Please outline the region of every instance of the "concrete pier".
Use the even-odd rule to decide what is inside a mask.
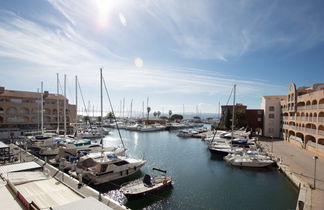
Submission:
[[[14,156],[15,155],[23,162],[35,161],[37,163],[41,166],[43,166],[43,170],[47,170],[48,176],[54,178],[79,195],[84,198],[88,197],[92,197],[100,201],[104,204],[113,209],[122,210],[128,209],[126,207],[111,199],[104,196],[99,192],[88,186],[84,184],[81,187],[79,181],[75,179],[67,174],[61,171],[49,164],[29,153],[24,150],[21,149],[15,145],[11,144],[10,147],[13,152]]]
[[[299,188],[299,193],[298,200],[296,205],[296,209],[300,210],[301,209],[324,210],[324,160],[320,158],[317,161],[316,186],[315,190],[313,186],[314,180],[314,160],[313,158],[314,154],[301,149],[290,143],[289,142],[277,139],[272,140],[270,139],[260,139],[259,142],[264,150],[273,156],[277,161],[278,166],[281,171]]]

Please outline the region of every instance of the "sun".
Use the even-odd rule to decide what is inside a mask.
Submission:
[[[107,25],[108,19],[109,16],[111,12],[114,8],[115,6],[115,2],[117,1],[111,0],[94,0],[94,2],[98,12],[97,18],[97,22],[99,26],[104,27]]]

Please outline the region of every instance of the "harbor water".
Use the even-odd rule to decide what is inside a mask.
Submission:
[[[111,184],[105,184],[94,187],[102,192],[109,191],[108,195],[114,199],[118,200],[128,207],[134,209],[217,209],[221,210],[244,209],[248,210],[259,209],[280,210],[295,209],[298,191],[288,179],[275,168],[255,169],[250,169],[233,167],[229,165],[224,161],[212,155],[204,142],[196,138],[181,138],[176,136],[176,131],[146,132],[141,132],[122,130],[120,131],[129,155],[135,158],[144,158],[147,162],[140,172],[127,179],[116,181]],[[173,188],[158,194],[145,198],[129,201],[114,189],[123,182],[133,179],[141,177],[146,173],[152,174],[152,167],[160,168],[167,171],[167,175],[170,175],[175,181]],[[110,140],[104,144],[116,145],[120,145],[120,139]],[[112,130],[111,136],[119,137],[117,130]]]

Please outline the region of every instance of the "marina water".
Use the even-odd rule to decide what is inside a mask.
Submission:
[[[116,181],[111,184],[102,185],[94,187],[103,192],[109,191],[109,196],[116,200],[118,200],[128,207],[134,209],[217,209],[221,210],[242,209],[251,210],[256,209],[283,210],[296,208],[296,204],[298,191],[286,177],[275,168],[255,169],[250,169],[233,167],[229,165],[224,161],[210,154],[205,143],[199,139],[195,138],[180,138],[176,136],[176,131],[144,132],[140,132],[120,130],[122,137],[130,155],[135,158],[144,158],[147,162],[140,172],[127,179]],[[160,168],[167,171],[167,175],[170,175],[175,181],[174,187],[159,194],[140,199],[127,201],[125,197],[116,190],[117,186],[132,179],[141,177],[146,173],[152,174],[152,167]],[[104,142],[105,144],[116,145],[121,144],[118,138],[114,141]],[[118,130],[112,130],[112,136],[118,137]]]

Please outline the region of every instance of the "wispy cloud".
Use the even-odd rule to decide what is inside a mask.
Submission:
[[[23,62],[14,74],[19,75],[24,71],[32,72],[36,80],[52,74],[54,79],[56,72],[78,75],[88,90],[98,81],[96,68],[104,67],[105,76],[111,89],[140,91],[144,94],[187,94],[194,95],[205,94],[209,96],[227,96],[233,84],[238,84],[238,90],[241,96],[255,95],[260,96],[268,93],[264,90],[278,91],[285,91],[287,88],[256,79],[242,78],[213,71],[196,68],[190,68],[182,64],[164,65],[158,61],[148,62],[143,58],[145,67],[135,68],[134,59],[145,53],[160,52],[164,54],[175,53],[195,60],[210,59],[230,62],[232,58],[262,49],[270,49],[295,51],[307,49],[324,40],[324,27],[320,27],[321,16],[317,13],[312,14],[308,4],[290,5],[291,12],[287,12],[281,9],[281,1],[272,1],[268,3],[253,0],[231,1],[186,1],[186,6],[181,2],[173,0],[157,1],[142,0],[126,1],[120,1],[123,7],[114,6],[107,17],[108,25],[100,31],[97,24],[97,9],[94,1],[48,0],[49,4],[61,14],[60,21],[52,15],[29,18],[10,11],[0,10],[0,57],[12,59],[14,63]],[[13,76],[13,72],[5,67],[1,67],[1,74]]]

